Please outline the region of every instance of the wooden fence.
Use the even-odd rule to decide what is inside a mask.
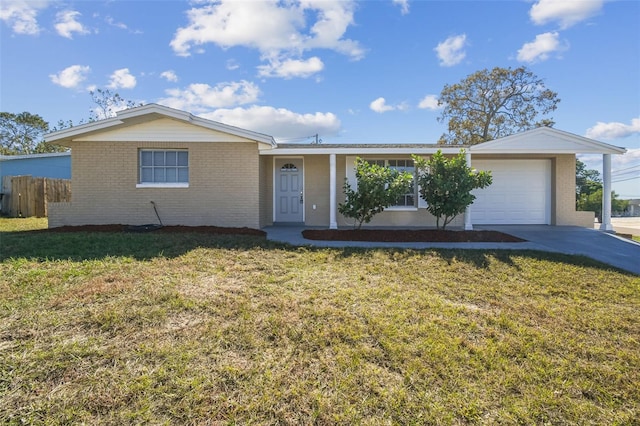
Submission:
[[[1,204],[1,210],[2,214],[10,217],[47,217],[48,213],[48,202],[60,202],[71,201],[71,181],[66,179],[56,179],[37,177],[33,177],[29,175],[23,176],[4,176],[2,180],[2,185],[0,193],[2,193]]]

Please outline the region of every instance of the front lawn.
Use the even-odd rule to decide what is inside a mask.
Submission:
[[[525,251],[496,251],[293,248],[250,236],[217,236],[196,234],[58,233],[24,231],[46,226],[46,222],[29,219],[0,219],[0,423],[9,424],[424,424],[634,424],[640,416],[640,279],[586,258]]]

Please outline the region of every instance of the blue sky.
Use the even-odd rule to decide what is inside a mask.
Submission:
[[[640,197],[640,1],[586,0],[492,1],[431,1],[407,0],[351,1],[305,0],[269,1],[19,1],[3,0],[0,4],[0,108],[4,111],[37,113],[53,125],[59,121],[87,119],[93,106],[88,90],[109,89],[134,102],[163,104],[215,120],[273,135],[279,141],[309,141],[316,133],[325,143],[408,142],[434,143],[447,128],[436,120],[440,116],[435,100],[445,84],[452,84],[483,68],[526,66],[562,98],[553,116],[556,128],[628,148],[627,154],[613,158],[614,188],[623,198]],[[601,169],[601,156],[582,156],[589,168]]]

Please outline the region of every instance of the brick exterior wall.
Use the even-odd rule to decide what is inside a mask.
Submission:
[[[166,225],[245,227],[260,228],[260,166],[257,144],[252,142],[183,143],[161,142],[75,142],[70,144],[72,149],[72,182],[73,194],[71,203],[51,204],[50,209],[49,226],[96,224],[122,224],[137,225],[158,222],[151,201],[155,202],[162,222]],[[135,188],[138,181],[138,150],[143,149],[189,149],[189,188]]]
[[[558,155],[554,158],[552,170],[552,224],[560,226],[571,225],[593,228],[595,216],[593,212],[576,211],[575,206],[576,202],[575,197],[576,186],[575,171],[576,157],[572,154],[567,154],[563,155]]]
[[[155,202],[162,222],[166,225],[252,227],[258,228],[273,224],[273,159],[271,155],[259,156],[257,144],[252,142],[180,142],[86,142],[72,142],[72,184],[73,194],[71,203],[49,203],[49,226],[96,224],[124,224],[137,225],[158,222],[151,201]],[[551,225],[593,226],[593,213],[575,211],[575,155],[568,154],[549,156],[483,156],[482,158],[546,158],[552,161]],[[189,188],[135,188],[138,181],[138,150],[151,149],[189,149]],[[329,155],[305,155],[304,160],[305,192],[305,218],[307,226],[329,226]],[[376,216],[368,226],[435,227],[435,218],[423,208],[407,211],[388,210]],[[337,203],[344,202],[343,185],[346,174],[346,155],[337,155],[336,162]],[[338,226],[352,226],[353,221],[337,214]],[[450,227],[463,226],[463,215],[455,219]],[[411,158],[408,156],[370,156],[369,158]]]
[[[273,157],[269,156],[263,156],[259,158],[260,166],[260,227],[268,226],[273,224]]]

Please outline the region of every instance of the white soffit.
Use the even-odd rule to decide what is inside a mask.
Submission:
[[[454,147],[441,146],[435,147],[430,145],[418,146],[412,148],[401,146],[396,148],[387,146],[382,147],[378,147],[374,144],[367,146],[348,147],[346,144],[339,147],[334,147],[319,145],[311,147],[306,147],[294,148],[290,147],[284,148],[278,148],[268,151],[261,152],[261,155],[282,155],[326,155],[330,154],[347,155],[357,155],[361,156],[370,155],[409,155],[413,154],[420,155],[430,155],[434,154],[439,150],[444,154],[448,154],[453,155],[458,154],[463,147],[458,146]]]
[[[472,154],[569,154],[588,153],[611,154],[624,154],[626,149],[548,127],[538,128],[469,147]]]

